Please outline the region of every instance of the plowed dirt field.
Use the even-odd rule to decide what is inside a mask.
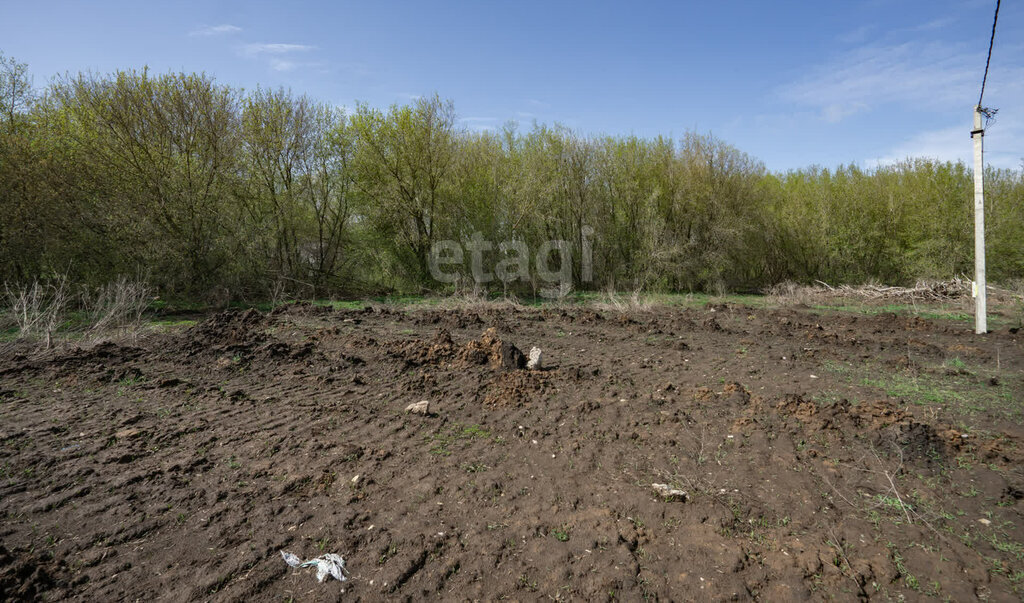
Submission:
[[[374,308],[348,311],[292,304],[265,315],[254,310],[215,314],[189,329],[124,343],[104,343],[39,354],[16,349],[0,361],[0,599],[300,601],[408,599],[749,600],[944,598],[1018,600],[1024,584],[1023,360],[1021,336],[1005,328],[979,338],[963,323],[906,317],[720,305],[629,312],[511,307],[454,310]],[[288,567],[282,549],[307,559],[331,552],[345,557],[348,580],[317,583],[312,569]],[[521,356],[535,346],[543,349],[544,369],[523,369]],[[406,414],[406,406],[428,399],[429,415]],[[651,484],[664,484],[687,494],[665,498]]]

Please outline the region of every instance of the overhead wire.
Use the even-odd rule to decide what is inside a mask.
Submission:
[[[994,42],[994,38],[995,34],[1001,0],[997,0],[996,5],[992,28],[989,47],[985,67],[983,79],[979,96],[978,107],[984,109],[982,106],[982,102],[988,75]]]

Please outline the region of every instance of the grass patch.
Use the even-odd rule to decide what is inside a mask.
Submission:
[[[690,308],[703,308],[709,305],[727,303],[760,308],[779,307],[778,303],[768,296],[735,294],[725,295],[717,295],[698,293],[650,293],[638,295],[638,299],[651,305]],[[314,300],[310,303],[318,306],[331,307],[336,310],[359,310],[372,303],[407,309],[430,308],[459,299],[448,296],[428,296],[406,295],[404,296],[383,296],[351,300]],[[607,297],[606,293],[587,291],[576,291],[558,300],[541,297],[518,297],[513,300],[521,306],[536,308],[552,306],[575,306],[584,307],[599,303]],[[467,298],[466,304],[506,301],[505,297],[496,293],[480,298]],[[262,305],[246,306],[263,310]],[[629,297],[629,293],[623,293],[623,297]]]
[[[1012,390],[1001,380],[998,385],[992,385],[971,374],[940,375],[916,374],[906,371],[886,375],[881,371],[869,371],[873,376],[863,376],[860,381],[862,385],[883,390],[890,398],[900,398],[916,405],[929,406],[942,406],[952,411],[965,414],[974,414],[980,412],[993,412],[1019,422],[1023,419],[1021,410],[1014,402]]]
[[[652,304],[684,307],[689,308],[702,308],[716,304],[732,304],[762,309],[781,307],[778,301],[768,296],[749,294],[734,294],[716,295],[700,293],[688,293],[686,294],[652,294],[646,297]]]
[[[810,307],[816,310],[830,312],[840,312],[860,314],[873,316],[881,314],[895,314],[901,316],[909,316],[932,320],[946,320],[963,323],[973,324],[974,315],[960,307],[953,308],[923,304],[886,304],[878,305],[861,302],[844,301],[837,303],[815,304]],[[1003,326],[1011,324],[1013,320],[989,311],[988,323],[993,326]]]
[[[1020,423],[1024,422],[1024,410],[1014,400],[1014,392],[1010,385],[1014,380],[1013,375],[1008,372],[971,366],[957,356],[941,363],[913,368],[897,369],[871,361],[861,364],[824,361],[822,368],[855,388],[859,386],[881,391],[886,396],[920,406],[939,408],[961,415],[973,415],[984,411]],[[814,395],[816,403],[829,402],[842,397],[855,401],[857,396],[855,390],[822,390]]]
[[[474,425],[464,426],[457,424],[447,430],[427,437],[432,444],[430,449],[430,453],[440,456],[451,456],[451,446],[461,440],[485,439],[491,436],[490,431],[478,425]]]
[[[171,330],[181,328],[187,328],[196,325],[198,321],[191,319],[178,319],[168,318],[168,319],[149,320],[149,325],[154,328],[162,330]]]

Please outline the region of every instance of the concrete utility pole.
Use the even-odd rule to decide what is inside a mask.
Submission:
[[[974,180],[975,234],[975,276],[973,290],[975,298],[975,334],[983,334],[987,332],[987,313],[985,258],[984,195],[983,190],[983,139],[984,135],[983,120],[984,115],[980,104],[974,107],[973,128],[971,135],[973,140],[974,160]]]

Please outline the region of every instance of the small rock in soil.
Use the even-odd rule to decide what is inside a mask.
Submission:
[[[540,348],[536,347],[532,347],[529,353],[529,359],[527,363],[527,368],[530,370],[540,370],[542,367],[542,353]]]
[[[499,351],[500,367],[505,370],[515,370],[523,368],[525,364],[525,358],[520,350],[510,343],[501,341]]]

